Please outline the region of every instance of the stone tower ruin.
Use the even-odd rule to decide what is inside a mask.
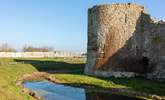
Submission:
[[[133,77],[137,75],[143,75],[149,78],[165,78],[165,22],[161,21],[154,21],[145,11],[144,7],[134,4],[127,3],[129,4],[113,4],[97,5],[93,7],[88,10],[88,38],[87,57],[87,61],[85,69],[85,73],[92,75],[108,77],[112,76],[119,77]]]

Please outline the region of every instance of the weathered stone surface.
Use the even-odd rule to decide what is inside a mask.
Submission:
[[[165,51],[164,53],[165,47],[165,22],[156,22],[150,18],[150,14],[149,16],[144,9],[144,7],[129,3],[127,4],[97,5],[93,7],[88,10],[88,40],[87,61],[85,71],[85,73],[93,75],[104,76],[108,77],[109,76],[126,77],[124,76],[132,77],[137,75],[149,73],[154,74],[155,78],[165,78]],[[129,74],[133,72],[135,74]]]

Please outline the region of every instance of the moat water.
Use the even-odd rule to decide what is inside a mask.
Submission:
[[[94,91],[87,89],[74,87],[58,84],[47,81],[39,81],[37,82],[26,82],[25,81],[24,86],[32,91],[34,91],[45,100],[139,100],[139,99],[131,97],[124,96],[120,95],[113,94],[105,92]]]

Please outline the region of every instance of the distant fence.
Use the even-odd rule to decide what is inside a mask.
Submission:
[[[57,52],[0,52],[0,57],[9,58],[48,58],[63,57],[82,57],[84,56],[80,53],[70,52],[59,51],[55,51]]]

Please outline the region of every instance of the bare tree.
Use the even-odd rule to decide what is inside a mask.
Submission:
[[[7,43],[4,43],[0,45],[0,52],[16,52],[16,49],[12,47]]]
[[[24,52],[48,52],[53,51],[53,48],[48,46],[43,47],[39,47],[29,46],[24,46],[22,50]]]

